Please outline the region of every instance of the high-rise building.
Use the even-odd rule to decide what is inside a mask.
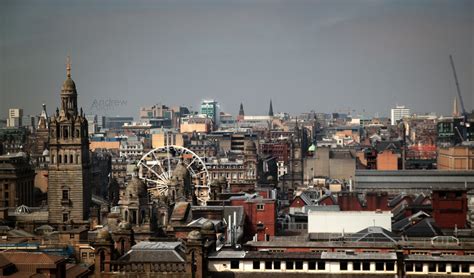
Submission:
[[[122,129],[125,123],[130,124],[133,122],[133,117],[126,117],[116,116],[114,117],[104,117],[103,122],[103,128],[110,129]]]
[[[88,126],[88,130],[89,134],[93,134],[97,132],[99,130],[98,123],[98,119],[97,115],[93,114],[88,114],[90,115],[85,115],[86,120],[87,118]]]
[[[49,173],[48,198],[49,222],[54,225],[70,224],[72,222],[78,224],[88,219],[91,201],[90,178],[89,139],[88,138],[88,124],[81,108],[79,113],[77,105],[77,94],[75,82],[71,79],[70,64],[68,60],[67,69],[67,77],[62,86],[61,95],[61,104],[60,109],[56,108],[56,113],[50,118],[50,162],[48,168]]]
[[[397,105],[396,107],[391,109],[391,125],[396,125],[397,121],[398,121],[402,119],[406,116],[410,116],[410,109],[405,107],[406,106],[399,106]]]
[[[213,120],[213,123],[215,127],[219,125],[220,121],[220,116],[218,102],[214,100],[203,100],[201,103],[200,111],[201,109],[201,114],[205,115]]]
[[[16,108],[10,108],[9,111],[7,122],[7,127],[20,127],[22,126],[23,110],[24,109]]]

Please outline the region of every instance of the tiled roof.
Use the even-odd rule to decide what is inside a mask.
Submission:
[[[11,264],[12,264],[9,260],[0,253],[0,269],[5,267]]]
[[[186,202],[179,202],[175,204],[171,217],[171,220],[184,221],[188,213],[190,207],[190,203]]]
[[[16,265],[23,264],[31,264],[33,261],[35,264],[48,265],[55,265],[65,260],[65,258],[60,256],[45,254],[46,253],[28,252],[8,251],[1,254],[11,262]]]
[[[340,260],[396,260],[396,254],[394,253],[358,253],[338,252],[323,252],[321,255],[321,259],[329,260],[333,259]]]
[[[67,264],[66,267],[66,277],[71,278],[82,277],[87,273],[91,271],[86,267],[76,264]]]

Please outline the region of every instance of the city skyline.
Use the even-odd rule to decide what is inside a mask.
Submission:
[[[24,108],[26,114],[39,114],[43,102],[51,113],[58,105],[59,85],[65,76],[65,56],[71,55],[73,76],[77,83],[82,108],[88,114],[95,102],[113,100],[123,103],[107,115],[137,116],[139,107],[155,103],[191,106],[195,111],[201,99],[216,98],[225,112],[236,115],[241,101],[247,114],[266,114],[269,101],[273,99],[275,112],[303,113],[312,110],[319,112],[345,112],[356,110],[356,114],[388,116],[394,105],[405,105],[420,114],[432,112],[449,116],[456,91],[448,56],[453,54],[467,111],[474,109],[472,74],[473,4],[469,1],[409,1],[342,1],[338,2],[320,1],[299,2],[233,1],[222,3],[214,1],[193,2],[141,1],[132,5],[125,0],[112,7],[92,2],[63,2],[2,1],[0,12],[3,23],[0,28],[1,109],[5,114],[10,107]]]

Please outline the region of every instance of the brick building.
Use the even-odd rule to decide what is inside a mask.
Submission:
[[[273,199],[265,199],[251,194],[252,197],[246,196],[231,198],[231,206],[241,206],[244,208],[245,216],[245,227],[244,238],[249,239],[256,237],[257,241],[267,240],[276,235],[277,202]]]
[[[432,204],[433,210],[432,215],[435,220],[436,224],[441,228],[465,228],[467,223],[467,213],[468,209],[467,202],[467,190],[433,190],[432,197]]]
[[[474,170],[474,146],[453,146],[455,147],[443,148],[438,148],[438,156],[437,163],[438,169],[443,170]]]

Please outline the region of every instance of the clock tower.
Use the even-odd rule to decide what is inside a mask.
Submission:
[[[50,118],[49,129],[50,164],[48,170],[49,174],[48,195],[48,200],[49,222],[52,224],[80,224],[88,221],[91,200],[90,179],[90,166],[88,132],[88,123],[82,111],[82,107],[78,112],[77,103],[77,94],[75,82],[71,78],[71,65],[68,56],[67,67],[67,77],[62,86],[60,95],[61,101],[61,107],[56,109],[56,113]]]

